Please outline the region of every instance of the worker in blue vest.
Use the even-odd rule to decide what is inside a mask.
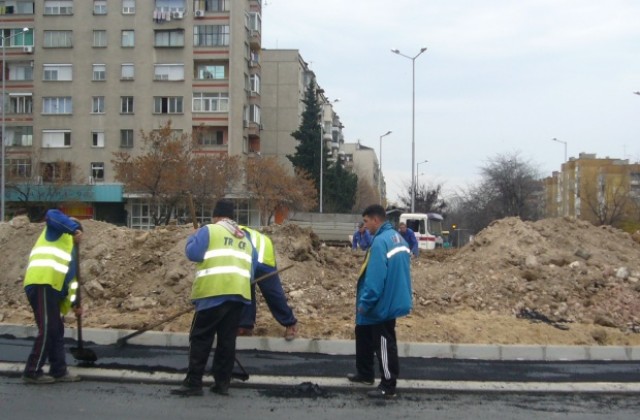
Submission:
[[[364,226],[364,225],[361,221],[358,226],[358,229],[354,232],[352,242],[352,250],[354,251],[359,248],[364,251],[368,250],[371,244],[372,240],[372,236],[369,232]]]
[[[285,327],[284,338],[288,341],[294,340],[298,332],[297,324],[297,320],[288,304],[279,275],[276,273],[267,278],[258,282],[258,286],[266,302],[269,309],[276,321]],[[276,256],[274,247],[271,239],[266,235],[253,229],[244,226],[240,226],[243,231],[248,235],[257,252],[257,263],[255,267],[254,276],[257,278],[273,272],[277,272]],[[252,304],[249,306],[245,306],[240,322],[240,327],[238,331],[238,335],[247,336],[252,336],[255,323],[256,315],[255,285],[252,285]]]
[[[202,396],[203,376],[214,340],[217,335],[217,342],[213,360],[212,371],[215,382],[210,391],[223,395],[227,395],[235,358],[237,328],[244,307],[251,304],[251,285],[254,262],[257,256],[249,239],[233,219],[235,207],[230,200],[221,200],[216,203],[213,213],[213,223],[201,227],[187,239],[185,252],[188,259],[197,263],[196,275],[192,288],[191,299],[195,306],[195,311],[189,337],[190,342],[187,374],[180,387],[172,390],[171,394],[183,396]]]
[[[419,245],[414,231],[407,227],[406,223],[402,222],[398,226],[398,231],[403,238],[407,243],[411,252],[412,257],[417,258],[419,255]]]
[[[71,374],[67,369],[64,345],[64,323],[62,317],[72,308],[76,315],[81,314],[82,309],[75,298],[78,285],[76,278],[77,248],[76,244],[80,243],[83,233],[82,225],[76,220],[69,217],[59,210],[51,209],[45,214],[45,227],[31,251],[23,285],[34,314],[38,332],[23,372],[23,382],[30,384],[47,384],[57,382],[73,382],[81,380],[79,376]],[[43,365],[49,361],[49,374],[44,374]]]

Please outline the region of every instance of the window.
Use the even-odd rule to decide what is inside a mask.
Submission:
[[[260,76],[256,74],[250,76],[250,92],[258,94],[260,94]]]
[[[123,30],[121,33],[121,46],[124,47],[128,48],[136,46],[135,45],[135,35],[134,30]]]
[[[94,0],[93,14],[96,15],[106,15],[107,13],[107,4],[106,0]]]
[[[72,64],[43,64],[43,81],[72,81]]]
[[[183,97],[154,97],[154,113],[161,114],[176,114],[183,113]]]
[[[94,182],[95,181],[104,181],[104,162],[91,162],[91,176]]]
[[[49,30],[44,30],[44,40],[43,47],[48,48],[70,48],[73,46],[72,41],[72,31],[68,30],[55,31]]]
[[[224,64],[196,64],[196,79],[226,79],[226,70]]]
[[[43,130],[42,135],[42,148],[66,148],[71,147],[71,130]]]
[[[103,96],[93,96],[92,99],[92,106],[91,113],[97,114],[101,114],[105,112],[105,97]]]
[[[194,10],[203,10],[211,12],[220,12],[229,10],[229,0],[194,0]]]
[[[92,46],[98,48],[102,48],[107,47],[107,31],[105,30],[93,30],[93,42]]]
[[[228,112],[229,108],[229,100],[228,93],[214,93],[194,92],[192,103],[192,112]]]
[[[134,110],[134,97],[132,96],[122,96],[121,99],[121,113],[124,114],[133,114]]]
[[[8,80],[17,81],[33,81],[33,60],[28,62],[7,62],[8,70]]]
[[[4,14],[34,14],[34,0],[6,0],[0,2],[0,7],[4,7]]]
[[[70,182],[72,178],[73,166],[71,162],[44,162],[40,165],[41,167],[41,172],[42,180],[46,182],[61,181]]]
[[[32,170],[32,166],[31,159],[25,158],[20,159],[8,159],[8,171],[7,178],[20,178],[27,179],[31,177]]]
[[[194,27],[194,40],[193,42],[194,46],[229,46],[229,25],[198,25]]]
[[[250,12],[245,15],[246,20],[245,21],[245,25],[249,30],[254,31],[260,32],[261,28],[261,16],[259,13],[255,12]]]
[[[130,129],[122,129],[124,130],[120,130],[120,147],[123,148],[132,148],[134,143],[134,130]]]
[[[219,146],[224,145],[224,131],[218,130],[205,129],[198,132],[198,136],[199,144],[205,146]]]
[[[154,37],[155,47],[184,47],[184,29],[176,29],[174,30],[156,30]]]
[[[260,124],[261,122],[261,110],[259,106],[257,105],[251,105],[247,108],[248,116],[247,114],[247,119],[248,121],[253,123]]]
[[[97,148],[104,148],[105,144],[105,135],[104,131],[92,131],[92,147]]]
[[[106,65],[104,64],[93,64],[93,68],[92,79],[94,81],[105,81],[106,79]]]
[[[73,0],[44,0],[44,15],[73,15]]]
[[[33,108],[33,98],[31,93],[9,93],[9,113],[14,114],[32,114]]]
[[[3,42],[7,42],[6,43],[5,47],[7,47],[33,46],[33,29],[29,29],[29,30],[25,32],[20,28],[16,28],[12,29],[6,29],[0,30],[2,37],[0,41],[1,46]]]
[[[4,144],[8,146],[21,147],[28,147],[32,146],[33,134],[33,126],[15,126],[13,127],[6,127],[5,132],[6,139]]]
[[[135,0],[122,0],[122,13],[125,14],[135,14]]]
[[[133,63],[125,63],[121,65],[121,80],[133,80],[134,78],[134,72],[135,68]]]
[[[154,70],[154,80],[177,81],[184,80],[184,64],[156,64]]]
[[[43,97],[43,114],[72,114],[72,97]]]

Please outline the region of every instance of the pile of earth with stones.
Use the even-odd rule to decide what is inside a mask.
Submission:
[[[460,249],[423,252],[412,264],[414,308],[410,316],[398,320],[398,340],[410,342],[510,344],[640,345],[640,234],[631,235],[610,227],[596,227],[586,222],[565,218],[547,219],[535,222],[524,222],[516,218],[506,218],[495,222],[476,236],[473,242]],[[195,266],[184,257],[185,240],[194,230],[188,226],[166,226],[147,231],[134,230],[87,219],[83,224],[85,233],[81,248],[81,277],[85,313],[84,326],[137,330],[187,308]],[[321,339],[353,339],[355,286],[364,254],[346,247],[324,246],[311,230],[286,224],[262,228],[274,240],[280,269],[293,265],[280,275],[290,304],[299,320],[299,337]],[[0,314],[0,323],[33,325],[33,317],[21,285],[30,250],[44,227],[42,223],[31,223],[24,217],[18,217],[0,225],[0,244],[3,254],[0,264],[0,294],[3,298]],[[255,335],[281,336],[285,330],[271,316],[258,292],[258,314]],[[164,331],[188,332],[192,315],[186,314],[156,329]],[[67,324],[73,327],[75,320],[72,315],[66,317]]]

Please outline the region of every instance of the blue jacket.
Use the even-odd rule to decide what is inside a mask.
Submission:
[[[413,230],[408,228],[407,228],[405,232],[403,233],[399,232],[400,234],[407,243],[412,254],[413,254],[417,257],[419,253],[419,247],[417,239]]]
[[[362,234],[359,229],[353,234],[352,249],[355,250],[359,247],[366,251],[370,247],[372,239],[371,235],[366,228]]]
[[[356,318],[356,325],[366,325],[379,324],[408,314],[412,308],[412,291],[410,269],[410,251],[406,243],[398,232],[394,230],[389,222],[385,222],[380,227],[373,238],[373,242],[367,254],[358,280],[356,302],[357,311]]]

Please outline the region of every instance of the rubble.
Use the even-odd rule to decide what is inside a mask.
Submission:
[[[511,344],[640,345],[640,245],[630,235],[610,227],[596,227],[586,222],[567,218],[547,219],[536,222],[524,222],[514,217],[495,222],[477,235],[474,242],[461,249],[424,252],[412,265],[414,309],[411,315],[398,321],[398,333],[400,341]],[[195,266],[184,258],[185,240],[193,230],[189,225],[163,227],[143,232],[91,220],[83,221],[85,233],[81,248],[81,275],[85,313],[82,320],[87,327],[138,329],[188,307],[191,283]],[[289,301],[300,323],[300,337],[324,339],[353,339],[355,287],[364,253],[345,247],[323,246],[311,230],[286,224],[263,228],[274,239],[280,267],[295,265],[281,275]],[[0,312],[0,322],[33,325],[33,318],[22,288],[22,280],[29,253],[43,227],[41,223],[30,223],[24,218],[0,224],[0,244],[4,254],[0,264],[0,292],[5,299]],[[255,335],[281,336],[284,330],[272,317],[258,292],[258,317]],[[191,319],[185,315],[158,329],[188,332]],[[546,322],[533,323],[521,314],[532,314]],[[66,321],[71,326],[75,320],[70,315]]]

